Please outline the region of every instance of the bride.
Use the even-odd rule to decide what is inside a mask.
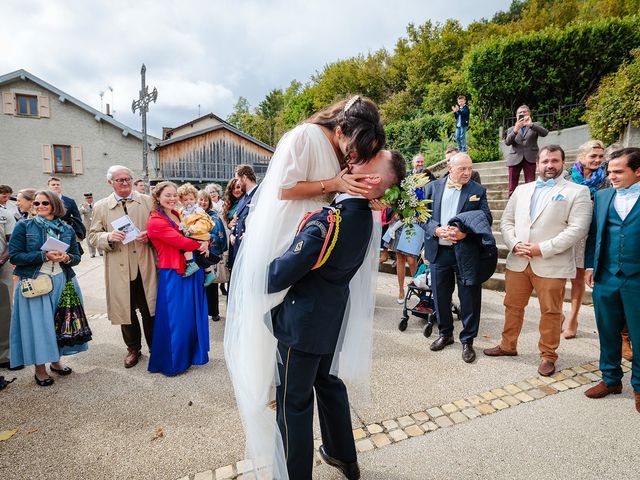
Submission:
[[[365,163],[384,147],[385,135],[376,105],[366,97],[355,97],[335,103],[285,134],[278,144],[265,177],[253,197],[245,235],[236,259],[229,291],[224,344],[224,350],[246,436],[246,458],[251,460],[256,471],[270,471],[272,478],[287,479],[287,472],[283,448],[274,413],[268,406],[274,400],[277,374],[277,341],[272,333],[271,308],[281,303],[287,291],[266,294],[268,264],[285,251],[293,239],[298,225],[305,213],[319,209],[330,202],[337,191],[358,195],[366,193],[366,187],[358,181],[367,174],[349,174],[349,165]],[[331,372],[347,381],[367,376],[370,362],[371,319],[373,315],[375,279],[380,232],[379,226],[372,239],[367,260],[351,283],[350,309],[346,315]],[[361,336],[368,329],[369,342]]]

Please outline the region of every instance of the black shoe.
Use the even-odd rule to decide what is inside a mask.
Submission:
[[[21,365],[13,367],[10,366],[10,362],[0,362],[0,368],[3,369],[7,369],[13,371],[15,371],[20,370],[24,368],[24,365]]]
[[[319,448],[319,452],[320,456],[325,463],[336,468],[340,470],[347,479],[352,480],[356,480],[360,479],[360,470],[357,461],[348,463],[336,459],[328,455],[325,450],[323,444]]]
[[[216,316],[211,316],[211,320],[214,322],[220,321],[220,315],[214,315]]]
[[[443,349],[447,346],[453,344],[454,342],[453,336],[439,336],[430,346],[430,350],[435,351],[439,351]]]
[[[475,361],[476,357],[476,355],[475,351],[471,342],[467,342],[469,343],[463,343],[462,357],[463,361],[467,363],[471,363]]]
[[[62,376],[70,375],[72,373],[72,369],[70,367],[66,366],[65,366],[61,369],[54,368],[53,366],[50,366],[50,370]]]
[[[34,375],[35,380],[38,385],[44,387],[50,386],[54,384],[54,379],[48,376],[45,380],[41,380],[36,376],[38,375]]]

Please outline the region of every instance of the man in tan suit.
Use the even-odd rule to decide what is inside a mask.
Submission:
[[[564,152],[560,146],[550,145],[540,149],[537,164],[539,176],[537,181],[522,185],[516,188],[507,205],[501,220],[501,230],[504,241],[510,251],[507,257],[505,283],[505,322],[499,346],[484,350],[486,356],[517,356],[517,341],[523,325],[525,308],[533,290],[537,294],[541,310],[539,346],[541,361],[538,371],[539,375],[548,376],[554,374],[563,318],[563,304],[566,281],[574,277],[576,270],[573,246],[587,234],[592,216],[592,205],[587,187],[566,181],[563,177],[564,167]]]
[[[124,166],[116,165],[108,169],[107,180],[113,189],[113,193],[97,202],[93,209],[93,216],[89,234],[89,243],[105,253],[105,278],[108,316],[113,325],[121,325],[122,334],[128,349],[124,364],[127,369],[137,364],[141,353],[141,328],[135,309],[139,310],[142,317],[142,325],[147,344],[151,349],[157,289],[157,273],[155,257],[146,233],[147,220],[153,208],[151,198],[133,190],[133,175],[131,170]],[[124,243],[125,232],[113,229],[112,222],[127,214],[140,232],[134,241]]]

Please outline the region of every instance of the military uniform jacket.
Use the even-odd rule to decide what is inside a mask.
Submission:
[[[273,260],[269,267],[268,290],[272,293],[291,287],[281,304],[272,309],[273,332],[279,341],[296,350],[319,355],[334,353],[349,297],[349,282],[363,263],[372,233],[372,216],[368,200],[361,198],[348,198],[331,207],[327,207],[307,218],[306,222],[294,239],[288,250],[280,257]]]

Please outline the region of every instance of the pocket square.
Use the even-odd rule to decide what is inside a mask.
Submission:
[[[476,195],[471,195],[473,196],[469,197],[469,201],[476,202],[474,201],[478,201],[481,199]]]
[[[560,193],[559,193],[552,197],[552,201],[562,201],[566,199],[566,197]]]

